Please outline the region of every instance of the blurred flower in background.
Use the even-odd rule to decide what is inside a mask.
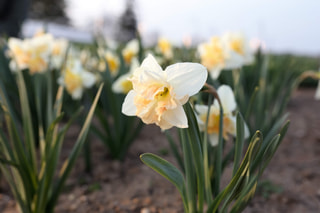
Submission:
[[[137,55],[139,51],[139,43],[137,39],[133,39],[127,43],[125,47],[122,51],[122,55],[126,64],[129,65],[133,59],[133,58],[137,57]]]
[[[82,97],[84,89],[92,87],[95,83],[96,79],[95,75],[88,71],[84,69],[82,65],[80,60],[78,58],[74,58],[71,56],[69,56],[67,62],[66,67],[64,71],[58,80],[58,84],[65,86],[67,92],[71,95],[73,99],[78,100]]]
[[[217,92],[222,104],[223,112],[223,138],[228,141],[228,136],[229,134],[236,137],[236,118],[235,113],[237,106],[233,92],[230,86],[227,85],[223,85],[218,88]],[[205,128],[208,110],[208,105],[195,105],[195,109],[198,114],[199,127],[201,131],[207,131],[209,136],[209,140],[212,146],[218,146],[219,136],[220,114],[220,106],[216,98],[210,109],[207,130]],[[245,138],[249,138],[249,131],[247,126],[245,126]]]
[[[26,69],[30,69],[29,70],[31,74],[44,72],[49,69],[54,68],[59,69],[62,65],[65,58],[66,51],[68,46],[68,41],[64,39],[56,39],[50,34],[42,32],[37,32],[34,37],[27,39],[23,39],[23,40],[15,38],[9,38],[8,43],[8,56],[11,58],[10,65],[11,70],[14,71]]]
[[[132,76],[136,68],[138,68],[140,65],[137,59],[133,59],[132,63],[131,64],[129,72],[120,76],[118,79],[116,79],[112,86],[112,88],[113,92],[117,93],[121,93],[126,94],[131,90],[133,89],[132,83],[130,79]]]
[[[170,41],[167,39],[163,37],[160,37],[158,40],[157,44],[156,51],[163,55],[165,58],[166,59],[172,59],[173,57],[172,45]]]

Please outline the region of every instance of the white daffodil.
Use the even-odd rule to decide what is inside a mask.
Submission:
[[[189,97],[197,93],[203,86],[207,78],[207,71],[202,65],[195,63],[179,63],[169,66],[163,71],[152,55],[148,55],[139,68],[135,69],[133,75],[130,79],[132,83],[133,88],[127,95],[122,106],[122,112],[127,115],[140,117],[144,123],[149,124],[154,123],[159,126],[163,130],[168,129],[174,126],[181,128],[187,128],[188,124],[187,117],[182,106],[188,101]]]
[[[222,70],[229,67],[227,63],[227,58],[230,57],[230,54],[227,47],[220,37],[212,37],[209,42],[201,43],[198,47],[198,52],[201,60],[201,64],[203,64],[209,71],[211,78],[216,79],[218,78]]]
[[[113,77],[117,75],[118,73],[119,68],[120,64],[120,61],[117,55],[112,52],[108,50],[107,50],[104,55],[108,65],[110,72],[110,73]]]
[[[171,59],[173,56],[172,46],[168,39],[162,37],[158,39],[157,48],[156,48],[158,52],[159,52],[167,59]]]
[[[223,132],[222,130],[223,137],[226,141],[228,138],[228,133],[236,137],[236,118],[234,112],[237,106],[234,95],[230,87],[226,85],[221,85],[217,91],[218,95],[220,98],[223,109]],[[210,109],[208,122],[207,131],[209,138],[209,140],[212,146],[216,146],[218,143],[219,134],[220,112],[220,105],[216,99]],[[201,131],[205,131],[205,126],[207,115],[208,110],[208,106],[204,105],[195,105],[195,109],[198,114],[199,127]],[[247,126],[245,124],[245,138],[249,137],[249,131]]]
[[[53,44],[54,40],[53,36],[50,34],[39,34],[34,37],[30,39],[30,47],[29,45],[31,56],[28,65],[29,70],[31,74],[44,72],[44,71],[48,70],[48,66],[51,54]]]
[[[133,39],[127,43],[125,47],[122,51],[122,55],[126,64],[130,64],[132,60],[132,59],[136,57],[139,51],[139,43],[137,39]]]
[[[82,64],[81,66],[81,61],[76,59],[71,60],[69,59],[64,73],[63,74],[58,80],[58,84],[64,85],[67,91],[72,97],[72,98],[77,100],[81,98],[83,93],[84,88],[89,88],[93,86],[96,81],[95,75],[83,69]]]
[[[48,34],[38,33],[35,37],[28,39],[22,40],[14,38],[10,38],[8,41],[9,55],[12,59],[10,63],[10,68],[14,71],[25,69],[28,68],[31,74],[47,71],[51,53],[52,47],[54,40],[52,35]]]
[[[51,66],[56,69],[60,69],[66,56],[66,53],[68,46],[69,43],[68,40],[64,39],[56,39],[53,43],[52,49],[51,62]]]
[[[15,38],[9,38],[8,41],[8,54],[12,59],[10,62],[10,67],[12,71],[22,70],[28,68],[28,63],[30,59],[30,53],[26,50],[28,50],[28,47],[26,43],[22,40]]]
[[[113,92],[117,93],[121,93],[126,94],[131,90],[133,89],[132,83],[130,79],[130,77],[132,77],[134,70],[139,67],[139,63],[137,59],[134,59],[131,64],[129,72],[121,76],[113,83],[112,88]]]
[[[254,56],[248,41],[243,34],[239,33],[227,33],[222,36],[223,43],[224,41],[231,52],[230,57],[228,57],[228,61],[227,63],[233,68],[239,68],[243,66],[243,65],[247,65],[252,63],[254,59]]]

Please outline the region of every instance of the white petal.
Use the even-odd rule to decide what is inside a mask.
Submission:
[[[222,70],[222,68],[217,66],[215,67],[209,71],[210,75],[210,77],[214,80],[215,80],[219,77]]]
[[[78,88],[74,90],[71,95],[74,100],[78,100],[82,97],[83,91],[83,89],[82,88]]]
[[[96,81],[95,75],[89,72],[85,71],[84,71],[81,73],[81,77],[83,82],[83,86],[87,88],[89,88],[94,85],[94,84]]]
[[[219,141],[219,137],[218,134],[212,133],[214,134],[211,134],[207,135],[210,137],[208,138],[211,145],[213,146],[217,146]]]
[[[143,61],[141,65],[141,68],[146,69],[149,71],[149,70],[155,72],[163,72],[162,68],[160,66],[154,57],[150,54],[143,60]]]
[[[123,85],[124,82],[129,81],[128,79],[130,76],[130,74],[128,73],[126,74],[125,74],[119,77],[112,85],[112,91],[116,93],[126,93],[126,92],[122,85]]]
[[[187,128],[188,126],[188,122],[187,117],[182,106],[179,106],[173,110],[169,110],[164,113],[162,117],[165,121],[171,124],[174,126],[181,128]]]
[[[222,103],[223,108],[224,112],[225,113],[229,113],[235,110],[237,105],[236,104],[235,98],[232,90],[230,86],[226,85],[223,85],[219,87],[217,91],[218,94]],[[215,106],[219,107],[218,101],[216,100],[215,99],[214,104]]]
[[[228,56],[225,61],[225,69],[236,69],[241,67],[242,65],[243,67],[244,62],[244,58],[243,56],[236,53],[237,52],[229,51]]]
[[[207,114],[208,108],[208,106],[206,105],[200,105],[196,104],[195,107],[196,112],[201,115],[202,114]]]
[[[122,106],[122,113],[129,116],[135,116],[136,114],[137,109],[135,105],[134,104],[134,97],[136,96],[136,92],[133,90],[131,90],[127,95],[125,98],[124,102]]]
[[[167,67],[165,71],[166,71],[167,75],[167,80],[169,84],[173,87],[174,92],[177,96],[178,100],[179,99],[187,95],[191,96],[199,92],[199,91],[203,86],[207,79],[207,75],[208,75],[206,68],[202,65],[197,63],[178,63]]]

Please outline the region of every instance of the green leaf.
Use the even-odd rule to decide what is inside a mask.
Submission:
[[[180,171],[172,164],[158,156],[150,153],[146,153],[141,155],[140,156],[140,160],[141,158],[142,162],[167,179],[173,184],[174,184],[179,191],[183,200],[184,204],[186,204],[185,189],[185,182],[184,177]]]
[[[89,131],[92,118],[93,118],[94,112],[100,96],[103,86],[103,84],[101,84],[93,102],[85,121],[79,135],[75,144],[69,156],[64,163],[60,171],[59,176],[56,187],[54,189],[52,193],[47,206],[47,210],[53,211],[56,202],[60,192],[66,180],[72,169],[76,159],[78,156],[86,140],[87,135]]]
[[[241,157],[244,144],[245,138],[244,139],[245,131],[244,122],[242,117],[240,113],[238,111],[237,115],[236,124],[236,133],[235,150],[234,163],[233,172],[233,176],[234,176],[239,167]]]

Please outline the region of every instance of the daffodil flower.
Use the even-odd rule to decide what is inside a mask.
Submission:
[[[222,135],[225,140],[227,140],[229,134],[236,137],[236,118],[234,112],[237,106],[234,95],[230,87],[226,85],[221,85],[217,91],[219,97],[223,108],[223,128]],[[220,112],[220,106],[216,99],[213,104],[210,108],[208,123],[207,130],[205,130],[205,125],[207,117],[208,106],[204,105],[195,105],[195,109],[198,114],[199,127],[201,131],[207,131],[209,138],[209,140],[212,146],[216,146],[218,144],[219,134]],[[249,138],[249,131],[247,126],[245,124],[245,138]]]
[[[157,47],[157,51],[161,53],[166,59],[171,59],[173,57],[172,46],[168,39],[162,37],[158,39]]]
[[[63,74],[58,80],[58,84],[64,85],[67,91],[72,97],[73,99],[77,100],[81,98],[83,93],[84,88],[89,88],[93,86],[96,81],[95,75],[83,69],[80,60],[75,60],[77,59],[71,60],[69,59],[64,73]]]
[[[44,71],[48,70],[48,66],[51,54],[52,48],[52,47],[54,40],[53,36],[50,34],[39,34],[34,37],[30,39],[30,43],[29,48],[30,56],[28,64],[28,67],[31,74],[44,72]]]
[[[139,63],[137,59],[134,59],[131,64],[129,72],[121,76],[117,79],[115,81],[112,86],[112,88],[113,92],[117,93],[121,93],[126,94],[131,90],[133,89],[132,83],[130,79],[132,76],[135,69],[139,67]]]
[[[200,56],[201,62],[208,70],[212,79],[217,79],[219,76],[222,70],[230,70],[239,67],[239,63],[237,59],[237,54],[229,48],[228,47],[226,43],[221,37],[212,37],[209,42],[203,43],[198,46],[198,52]]]
[[[241,34],[233,33],[234,34],[228,33],[220,37],[212,37],[209,42],[201,43],[198,47],[198,51],[201,61],[204,66],[208,68],[210,75],[212,79],[217,79],[219,76],[222,70],[229,70],[236,69],[253,62],[253,55],[248,43],[245,39]]]
[[[243,65],[247,65],[252,63],[254,59],[253,53],[251,49],[248,41],[243,34],[239,33],[227,33],[222,36],[222,39],[226,44],[232,53],[232,57],[229,57],[229,62],[227,63],[232,64],[233,69],[234,68],[239,68],[243,66]]]
[[[66,52],[69,44],[68,40],[64,39],[56,39],[53,43],[51,54],[51,63],[50,63],[53,68],[60,69],[64,60],[66,56]]]
[[[122,51],[122,55],[126,64],[130,64],[133,58],[135,58],[137,56],[139,49],[139,43],[137,39],[132,39],[134,40],[129,41],[125,47]]]
[[[105,56],[105,58],[107,62],[110,72],[110,73],[112,76],[116,76],[118,73],[119,68],[120,64],[120,61],[118,57],[114,53],[110,51],[106,51]]]
[[[141,118],[144,123],[149,124],[154,123],[159,126],[162,130],[168,129],[174,126],[181,128],[188,128],[188,122],[187,117],[184,111],[183,106],[188,100],[190,96],[195,95],[203,86],[207,78],[207,71],[202,65],[195,63],[179,63],[169,66],[163,71],[162,69],[152,55],[148,55],[146,59],[142,62],[141,66],[134,71],[133,75],[130,79],[132,83],[133,88],[127,95],[122,106],[122,112],[129,116],[137,116]]]
[[[10,62],[10,67],[12,71],[16,71],[20,69],[22,70],[28,68],[28,64],[30,56],[30,53],[26,50],[28,50],[28,45],[22,40],[15,38],[9,38],[8,41],[8,50],[9,48],[8,54],[12,59]]]

